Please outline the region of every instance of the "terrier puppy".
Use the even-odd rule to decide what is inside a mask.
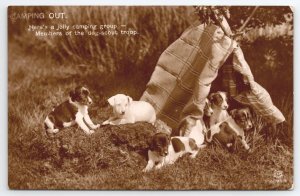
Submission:
[[[94,133],[93,129],[96,129],[101,126],[98,124],[95,125],[91,120],[88,114],[88,105],[92,104],[92,100],[89,96],[90,93],[88,89],[82,86],[78,86],[73,90],[69,93],[69,99],[65,101],[56,107],[49,113],[44,122],[44,126],[48,134],[49,133],[57,133],[60,129],[71,126],[77,123],[81,129],[87,134],[91,134]]]
[[[143,172],[147,172],[152,170],[153,169],[159,169],[162,167],[166,165],[174,164],[178,158],[182,157],[185,154],[189,153],[191,158],[195,158],[198,152],[198,148],[196,144],[194,139],[187,137],[173,137],[169,138],[168,134],[162,133],[158,133],[153,136],[149,142],[148,158],[148,162],[146,167],[143,170]]]
[[[150,103],[143,101],[133,101],[132,98],[123,94],[118,94],[108,99],[109,104],[112,106],[113,110],[113,116],[109,118],[109,119],[102,123],[104,125],[110,124],[111,125],[117,125],[130,123],[141,122],[147,122],[153,124],[156,120],[156,115],[155,111],[153,107]]]
[[[215,138],[217,140],[222,144],[228,146],[226,147],[231,147],[236,148],[236,141],[240,141],[246,150],[249,150],[250,148],[245,139],[245,131],[246,131],[250,130],[253,126],[251,114],[249,108],[242,108],[240,109],[235,109],[231,111],[230,112],[231,116],[224,121],[216,124],[212,125],[206,135],[206,139],[209,143],[210,142]]]
[[[247,131],[253,128],[253,121],[251,112],[249,108],[247,107],[243,108],[230,110],[230,114],[237,124],[238,125],[244,130]]]
[[[181,136],[188,137],[194,139],[198,148],[201,148],[205,146],[206,145],[203,145],[205,140],[204,133],[205,126],[202,122],[201,120],[197,119],[190,118],[188,117],[181,122],[178,129],[179,129],[179,135],[176,136]]]
[[[209,127],[220,122],[222,122],[226,120],[229,116],[229,115],[227,111],[228,107],[227,98],[227,93],[225,92],[218,91],[218,92],[210,94],[209,96],[209,100],[211,101],[213,112],[210,118],[210,120]]]
[[[212,142],[212,140],[215,140],[227,148],[231,151],[232,151],[236,150],[237,146],[237,141],[240,141],[242,138],[238,136],[235,130],[225,121],[225,122],[218,123],[212,126],[211,128],[212,129],[208,131],[206,135],[206,139],[208,142]]]

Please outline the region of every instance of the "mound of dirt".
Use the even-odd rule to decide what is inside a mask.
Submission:
[[[30,147],[29,159],[44,160],[44,164],[40,166],[42,171],[46,169],[56,169],[71,170],[77,173],[83,174],[95,169],[107,169],[124,165],[128,167],[135,167],[139,165],[145,165],[147,160],[147,152],[148,146],[147,141],[155,132],[155,127],[147,123],[135,123],[137,124],[132,124],[116,126],[104,126],[96,130],[94,134],[88,136],[83,131],[78,128],[68,128],[61,131],[51,138],[45,136],[46,134],[41,135],[41,138],[34,140]]]

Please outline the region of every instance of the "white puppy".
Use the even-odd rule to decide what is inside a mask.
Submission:
[[[110,117],[110,118],[101,124],[105,125],[109,124],[112,125],[116,125],[132,123],[139,122],[147,122],[153,124],[156,120],[156,115],[155,111],[153,107],[150,103],[143,101],[133,101],[132,98],[123,94],[118,94],[108,99],[109,104],[112,106],[113,110],[113,115],[115,116]]]

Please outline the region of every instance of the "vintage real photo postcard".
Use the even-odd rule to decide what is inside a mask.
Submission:
[[[8,6],[8,118],[9,122],[8,139],[8,183],[10,189],[35,189],[143,190],[293,190],[293,8],[289,6],[196,6]]]

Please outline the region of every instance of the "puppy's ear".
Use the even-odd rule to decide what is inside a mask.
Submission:
[[[253,115],[253,110],[249,107],[244,108],[251,114],[249,115]]]
[[[235,118],[237,111],[237,109],[234,109],[230,111],[230,115],[234,118]]]
[[[107,100],[110,105],[113,106],[114,106],[115,102],[115,96],[111,97]]]
[[[167,135],[168,144],[168,146],[171,140],[171,136],[169,135]]]
[[[90,91],[86,88],[84,86],[81,90],[82,94],[87,95],[87,97],[90,93]]]
[[[75,101],[76,97],[76,91],[74,89],[70,91],[69,94],[70,97],[73,102]]]
[[[208,100],[211,102],[212,102],[214,97],[216,93],[212,93],[208,96]]]
[[[152,152],[154,149],[154,136],[153,136],[149,138],[148,137],[147,143],[149,147],[149,148]]]
[[[129,96],[127,96],[129,106],[132,102],[134,100]]]

